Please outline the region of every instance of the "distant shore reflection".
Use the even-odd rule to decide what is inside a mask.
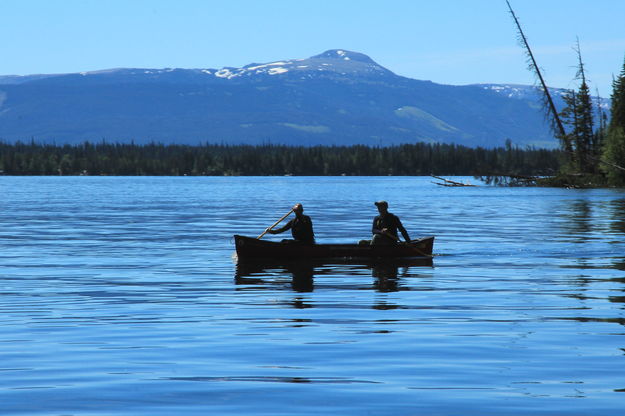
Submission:
[[[561,224],[563,230],[566,235],[576,237],[575,242],[585,243],[588,235],[594,233],[621,234],[625,234],[625,199],[621,198],[606,202],[602,201],[598,202],[585,199],[574,200],[569,202],[564,211],[559,214],[563,220]]]
[[[612,220],[610,224],[611,231],[615,233],[625,234],[625,199],[619,199],[612,201],[611,206]]]

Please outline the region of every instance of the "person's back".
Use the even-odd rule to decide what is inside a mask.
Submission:
[[[308,243],[315,243],[312,221],[310,217],[302,214],[302,215],[296,217],[290,221],[291,225],[291,229],[292,235],[295,241],[303,242]]]

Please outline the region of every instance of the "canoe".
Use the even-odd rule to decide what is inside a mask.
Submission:
[[[361,258],[376,259],[431,258],[433,249],[434,237],[432,236],[413,240],[408,243],[401,243],[389,246],[373,246],[365,244],[307,244],[292,242],[274,242],[238,235],[234,235],[237,256],[239,261],[258,259],[353,259]]]

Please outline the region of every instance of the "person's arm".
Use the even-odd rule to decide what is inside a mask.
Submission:
[[[268,230],[268,233],[271,234],[278,234],[288,230],[291,229],[293,220],[291,220],[288,222],[282,227],[281,228]]]
[[[372,230],[372,234],[382,234],[382,230],[378,229],[376,224],[378,217],[376,217],[373,219]]]
[[[407,243],[410,241],[410,238],[406,230],[398,217],[396,217],[397,219],[397,227],[401,233]]]

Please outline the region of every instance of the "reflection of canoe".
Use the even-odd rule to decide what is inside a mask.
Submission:
[[[320,288],[330,289],[350,287],[354,290],[369,288],[384,292],[404,290],[410,290],[407,286],[403,286],[400,282],[403,278],[418,277],[418,273],[411,267],[433,267],[433,262],[431,257],[419,258],[390,258],[386,259],[364,258],[306,259],[301,258],[293,259],[255,259],[239,260],[236,265],[235,284],[245,286],[239,290],[252,290],[265,289],[270,286],[284,288],[288,282],[295,292],[310,292]],[[363,277],[369,275],[374,278],[372,284],[363,284],[361,279],[355,279],[359,283],[336,282],[335,278]],[[312,307],[303,305],[298,302],[294,303],[294,307]],[[323,277],[330,277],[330,283]]]
[[[364,270],[366,275],[370,270],[380,268],[386,268],[393,269],[415,267],[433,267],[433,261],[432,257],[379,258],[331,258],[325,259],[321,258],[315,259],[293,258],[295,259],[279,258],[257,258],[237,259],[236,268],[236,274],[239,276],[252,276],[269,272],[281,271],[293,273],[294,272],[298,273],[303,270],[310,270],[315,276],[332,275],[336,274],[338,269],[342,273],[352,275],[362,274]]]
[[[356,258],[379,259],[424,258],[430,258],[433,250],[434,237],[429,237],[413,240],[409,243],[404,243],[388,246],[377,246],[354,244],[304,244],[293,242],[272,242],[244,236],[234,235],[237,255],[239,261],[253,259],[293,259],[297,258],[312,259],[335,259]]]

